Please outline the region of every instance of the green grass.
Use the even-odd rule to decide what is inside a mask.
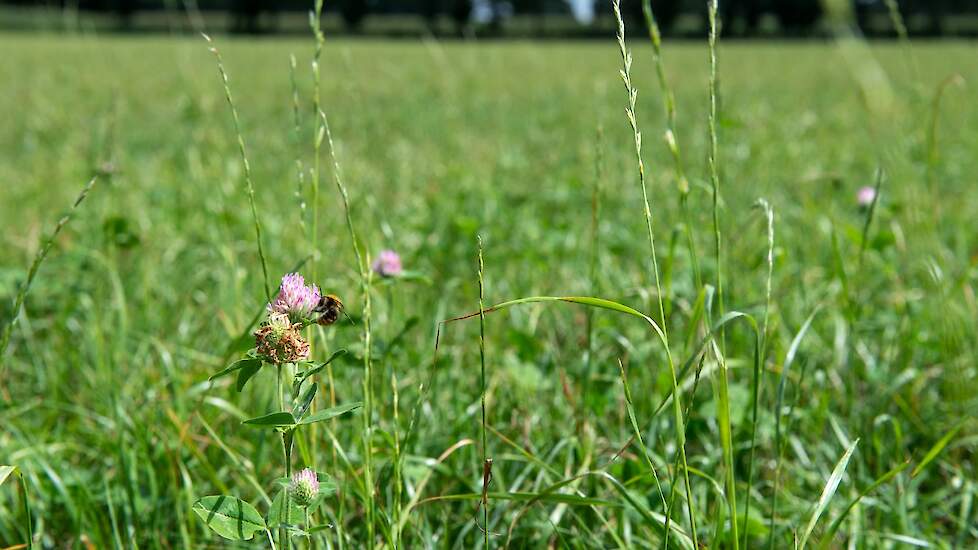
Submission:
[[[649,237],[616,43],[474,43],[335,41],[326,38],[320,62],[320,94],[331,137],[312,158],[321,118],[314,110],[313,39],[249,41],[216,37],[241,123],[271,283],[296,265],[345,302],[351,318],[317,334],[313,351],[321,361],[343,347],[319,393],[338,403],[371,400],[372,415],[320,424],[297,441],[294,466],[311,465],[334,476],[340,491],[314,519],[318,547],[357,548],[399,540],[403,548],[538,547],[635,547],[685,546],[690,541],[690,501],[699,542],[718,547],[784,547],[804,538],[809,547],[894,547],[912,540],[939,548],[977,545],[976,479],[978,214],[978,114],[972,88],[978,80],[973,44],[913,42],[914,69],[902,44],[720,42],[718,49],[718,216],[714,218],[710,159],[710,58],[706,43],[663,43],[664,89],[642,29],[628,29],[631,69],[661,293],[650,269]],[[235,129],[213,56],[204,40],[0,35],[0,151],[0,325],[6,326],[35,254],[93,173],[102,174],[38,270],[0,372],[0,464],[16,466],[28,494],[11,475],[0,488],[0,547],[26,543],[28,503],[35,543],[47,547],[200,547],[230,544],[208,531],[190,507],[203,495],[236,494],[264,513],[282,462],[278,437],[240,424],[274,409],[274,375],[264,371],[239,395],[230,378],[205,381],[228,363],[265,302],[262,268]],[[371,281],[359,268],[384,247],[397,249],[416,278]],[[854,202],[857,188],[875,184],[879,167],[885,174],[871,220]],[[666,145],[662,89],[674,92],[676,155]],[[479,307],[533,296],[572,296],[570,304],[535,298],[478,318]],[[662,322],[679,379],[676,405],[666,348],[649,324]],[[723,309],[717,294],[714,219],[722,236]],[[300,130],[297,136],[289,54],[295,54]],[[774,211],[769,311],[769,232],[762,197]],[[350,204],[334,188],[334,151]],[[754,353],[763,349],[754,414]],[[475,312],[469,319],[442,325],[434,358],[438,321]],[[732,530],[728,511],[751,512]],[[370,284],[370,320],[364,319],[364,284]],[[491,482],[484,487],[485,458],[491,458]],[[643,323],[619,304],[651,316]],[[755,336],[744,313],[766,332]]]

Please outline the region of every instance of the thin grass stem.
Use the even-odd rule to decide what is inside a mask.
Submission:
[[[229,78],[224,66],[222,57],[218,49],[213,45],[209,48],[216,58],[226,98],[231,112],[244,174],[251,211],[255,229],[258,253],[262,269],[266,299],[271,301],[272,291],[266,259],[263,246],[262,232],[256,204],[254,188],[251,171],[238,113],[233,98],[230,87]],[[206,34],[201,34],[209,44],[213,44],[212,39]]]
[[[302,132],[301,127],[301,114],[299,98],[299,90],[296,75],[297,61],[294,55],[290,55],[290,79],[292,94],[293,128],[295,147],[296,195],[297,206],[299,211],[298,222],[301,230],[308,240],[309,236],[306,221],[305,180],[304,168],[301,157],[301,150],[300,145]]]
[[[364,368],[363,388],[364,394],[364,432],[363,436],[364,452],[364,479],[366,504],[366,519],[370,544],[373,545],[375,529],[374,522],[375,509],[372,466],[373,458],[372,442],[373,422],[373,397],[371,343],[371,272],[361,252],[359,242],[353,222],[348,193],[342,179],[342,173],[336,153],[335,146],[326,114],[320,109],[321,130],[325,133],[333,166],[334,183],[340,195],[344,210],[347,228],[351,239],[359,274],[363,304],[362,319],[363,364]]]
[[[751,498],[751,492],[753,480],[753,467],[755,454],[756,431],[758,420],[758,409],[760,385],[760,379],[766,355],[767,339],[772,293],[773,267],[773,257],[775,241],[774,224],[774,211],[765,199],[758,199],[756,206],[762,209],[766,218],[767,248],[767,270],[765,300],[765,304],[762,323],[762,328],[758,337],[760,341],[760,348],[758,364],[753,376],[752,396],[751,439],[750,452],[748,460],[748,476],[745,494],[745,509],[744,513],[745,523],[750,518]],[[743,548],[748,548],[749,531],[745,526],[743,538]]]
[[[315,0],[314,10],[310,18],[310,24],[315,40],[315,48],[311,65],[313,76],[313,116],[318,118],[322,112],[321,102],[320,69],[320,61],[325,39],[321,27],[321,21],[323,5],[323,0]],[[312,230],[310,238],[310,247],[314,253],[318,250],[319,200],[321,165],[321,157],[320,152],[323,139],[323,134],[321,129],[314,134],[313,149],[313,160],[311,189],[312,193]],[[319,260],[318,255],[313,263],[313,278],[317,281]]]
[[[10,321],[4,329],[0,341],[0,376],[4,372],[6,365],[4,360],[13,330],[17,322],[25,300],[39,269],[60,233],[72,218],[76,209],[85,199],[96,182],[98,176],[94,176],[85,186],[74,202],[69,210],[58,222],[46,241],[36,254],[28,270],[27,279],[18,292],[14,302]]]
[[[644,210],[650,250],[652,269],[656,287],[663,342],[673,382],[674,400],[673,398],[676,426],[677,449],[683,464],[683,473],[687,498],[687,508],[692,538],[695,546],[697,541],[694,505],[686,458],[683,414],[676,375],[675,365],[669,345],[665,319],[664,298],[661,289],[655,246],[652,215],[646,185],[644,164],[641,152],[642,141],[635,112],[637,92],[632,83],[631,76],[632,57],[625,44],[625,30],[620,7],[620,0],[613,0],[613,9],[617,23],[617,39],[623,66],[619,72],[625,88],[627,99],[625,113],[634,137],[635,153],[640,185],[643,197]],[[671,510],[666,510],[666,521],[671,520]]]
[[[717,0],[709,0],[709,24],[710,28],[709,37],[710,73],[709,83],[710,109],[708,121],[710,138],[709,166],[712,194],[712,215],[714,235],[715,271],[715,279],[719,312],[721,316],[725,313],[722,270],[722,247],[719,212],[720,190],[720,178],[719,174],[717,122],[718,112],[718,79],[717,44],[719,32],[717,11],[718,7]],[[721,333],[721,347],[724,340]]]
[[[482,504],[483,520],[484,548],[489,548],[489,509],[488,484],[491,477],[491,463],[488,455],[487,428],[487,415],[486,396],[487,390],[486,367],[485,324],[484,297],[484,275],[483,242],[480,235],[478,241],[478,278],[480,335],[479,339],[480,359],[480,391],[481,413],[481,439],[482,461],[484,470],[490,473],[483,475],[483,500]]]
[[[649,35],[653,48],[653,59],[655,63],[657,79],[663,99],[667,127],[664,138],[673,160],[674,173],[679,193],[681,214],[683,221],[684,233],[689,251],[695,286],[698,290],[702,285],[698,257],[692,230],[691,218],[688,205],[688,198],[690,187],[683,166],[680,148],[678,144],[677,137],[675,96],[666,76],[661,46],[661,33],[651,5],[651,0],[643,0],[642,7]]]
[[[599,126],[596,131],[595,152],[595,178],[592,186],[591,201],[591,215],[589,265],[589,295],[597,295],[597,262],[599,246],[599,231],[601,196],[601,183],[604,177],[603,148],[603,129]],[[593,371],[593,311],[589,309],[586,316],[586,348],[585,383],[589,385]]]

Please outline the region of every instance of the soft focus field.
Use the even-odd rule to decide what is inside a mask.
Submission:
[[[860,441],[809,542],[830,547],[978,546],[976,347],[978,263],[978,128],[976,48],[967,42],[837,46],[833,43],[730,43],[720,46],[720,156],[725,308],[764,318],[767,224],[755,201],[765,197],[776,214],[772,305],[762,377],[751,494],[746,494],[750,443],[753,336],[744,324],[729,325],[725,338],[738,510],[750,499],[749,547],[767,547],[778,451],[782,453],[773,548],[790,548],[811,517],[831,471],[852,441]],[[235,135],[215,64],[202,39],[138,39],[0,35],[0,322],[9,321],[15,293],[38,246],[92,174],[105,173],[41,267],[0,377],[0,460],[25,472],[36,543],[52,548],[183,548],[230,545],[208,531],[189,508],[203,494],[234,493],[266,510],[261,494],[280,473],[280,447],[272,434],[240,425],[241,420],[273,410],[269,376],[237,395],[229,378],[206,384],[265,301]],[[420,279],[376,285],[373,296],[378,545],[394,493],[389,467],[395,430],[390,371],[397,371],[402,436],[423,382],[434,382],[414,439],[406,449],[404,504],[418,494],[421,503],[406,513],[404,548],[480,548],[475,500],[425,500],[431,497],[481,492],[479,320],[446,326],[434,379],[430,376],[436,321],[478,310],[477,234],[485,240],[486,303],[533,295],[593,295],[658,314],[630,132],[624,116],[617,47],[612,39],[595,43],[443,43],[328,41],[324,52],[322,92],[358,229],[370,254],[393,247]],[[671,406],[652,416],[671,386],[664,355],[646,326],[632,317],[568,304],[535,304],[486,316],[490,491],[537,494],[538,501],[490,500],[491,545],[519,547],[660,547],[658,531],[635,507],[664,512],[627,414],[618,360],[626,367],[637,420],[665,490],[683,476],[674,470],[675,430]],[[324,331],[313,347],[317,358],[343,346],[352,353],[333,366],[337,402],[362,400],[361,303],[353,254],[324,144],[318,243],[307,239],[297,213],[295,158],[312,165],[311,41],[248,41],[219,38],[248,145],[272,278],[314,254],[301,271],[344,299],[352,319]],[[648,41],[634,40],[634,75],[672,348],[681,364],[705,332],[668,151],[661,139],[666,125]],[[708,56],[704,43],[666,44],[666,64],[678,101],[678,138],[692,186],[689,203],[703,281],[714,281],[711,197],[707,167]],[[687,452],[700,541],[713,548],[728,546],[716,362],[710,352],[694,397],[692,370],[682,382],[689,411]],[[303,437],[299,461],[333,473],[341,488],[320,519],[319,547],[367,548],[361,498],[362,412]],[[0,489],[0,547],[24,543],[26,522],[18,483],[12,476]],[[856,206],[856,190],[873,183],[878,165],[887,172],[860,262],[865,211]],[[816,310],[784,378],[780,450],[775,441],[777,391],[791,342]],[[297,144],[294,133],[288,55],[297,55],[303,131]],[[850,502],[887,472],[909,460],[909,466],[873,490],[850,511],[832,540],[823,535]],[[935,156],[928,162],[932,107],[938,83],[956,72],[967,82],[946,87],[937,118]],[[563,502],[545,489],[588,470],[604,470],[625,486],[629,499],[603,476],[586,477],[552,492],[589,496]],[[596,281],[590,281],[592,194],[597,183],[600,199]],[[593,356],[587,360],[587,312],[593,315]],[[689,530],[682,497],[673,517]],[[433,460],[461,440],[464,444],[437,466]]]

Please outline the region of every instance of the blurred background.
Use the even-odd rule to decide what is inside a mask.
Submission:
[[[323,26],[329,32],[382,36],[495,37],[536,38],[605,37],[613,24],[609,1],[601,0],[339,0],[326,2]],[[303,33],[308,31],[308,0],[0,0],[0,30],[95,31],[184,33],[204,31],[252,34]],[[727,0],[719,3],[726,37],[804,37],[826,35],[825,3],[843,4],[865,36],[896,36],[889,9],[899,9],[909,34],[917,36],[978,36],[978,0],[808,0]],[[702,36],[706,29],[705,0],[655,0],[652,5],[663,31],[672,36]],[[622,0],[623,8],[632,19],[641,20],[641,0]]]

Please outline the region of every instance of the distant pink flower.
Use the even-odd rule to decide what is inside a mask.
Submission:
[[[394,250],[382,250],[370,268],[376,273],[382,277],[396,277],[402,273],[402,264],[400,256]]]
[[[859,189],[857,193],[857,202],[860,207],[867,208],[871,205],[876,197],[876,192],[874,187],[868,186],[864,186]]]
[[[309,506],[318,494],[320,489],[317,473],[309,467],[293,474],[289,486],[289,493],[297,506],[304,507]]]
[[[271,304],[267,308],[270,313],[280,313],[288,315],[292,322],[302,322],[307,320],[311,317],[313,310],[321,301],[321,293],[315,285],[306,285],[303,277],[295,272],[283,277],[278,293]]]

